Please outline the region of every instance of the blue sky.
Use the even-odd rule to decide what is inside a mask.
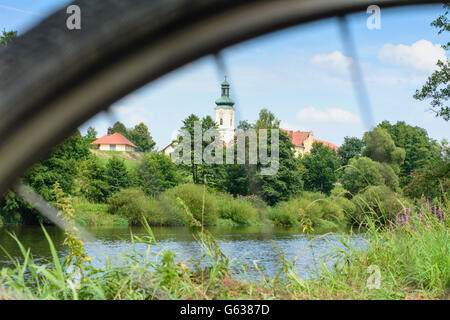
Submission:
[[[347,67],[354,61],[345,56],[336,19],[329,19],[275,33],[228,48],[223,52],[232,96],[236,102],[237,120],[256,120],[260,108],[267,108],[275,113],[284,128],[313,131],[315,137],[341,145],[345,136],[361,137],[366,129],[362,123]],[[365,26],[368,16],[365,12],[350,16],[350,26],[356,45],[376,123],[386,120],[393,122],[400,120],[425,128],[433,139],[450,138],[449,123],[435,117],[428,111],[429,103],[416,101],[412,97],[416,89],[421,87],[433,69],[436,60],[445,58],[445,52],[439,45],[449,40],[443,35],[439,35],[429,23],[443,11],[440,5],[390,9],[381,9],[381,30],[370,30]],[[95,126],[101,137],[115,120],[120,120],[130,127],[142,121],[147,124],[158,147],[162,148],[171,141],[184,118],[193,113],[200,116],[209,115],[213,116],[215,101],[220,94],[220,83],[223,79],[211,57],[206,57],[188,65],[142,88],[114,104],[110,113],[98,115],[80,128],[84,132],[89,125]],[[57,7],[69,1],[45,0],[36,1],[20,0],[0,0],[0,29],[12,29],[24,32]]]

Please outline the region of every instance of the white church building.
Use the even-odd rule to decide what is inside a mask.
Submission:
[[[220,135],[220,139],[227,144],[234,139],[235,129],[235,114],[234,101],[229,97],[230,89],[230,84],[226,81],[226,76],[224,81],[221,85],[221,97],[215,101],[216,106],[215,109],[215,114],[214,118]],[[161,150],[165,153],[163,154],[170,155],[175,149],[175,141],[174,141]]]
[[[215,122],[218,128],[220,135],[221,140],[228,144],[228,143],[234,139],[235,129],[235,113],[234,102],[229,96],[230,86],[225,77],[225,81],[221,85],[221,97],[215,101],[216,105],[215,110]]]

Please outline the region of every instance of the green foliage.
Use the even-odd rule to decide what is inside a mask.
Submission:
[[[130,183],[127,168],[124,162],[118,158],[113,156],[114,157],[110,158],[106,165],[105,176],[105,180],[108,184],[110,193],[114,193],[120,190],[128,187]]]
[[[387,121],[383,121],[378,127],[386,129],[392,138],[396,146],[405,149],[405,158],[404,162],[400,167],[400,175],[403,186],[410,181],[409,177],[412,171],[422,168],[439,159],[439,151],[435,142],[429,138],[426,130],[416,126],[415,127],[408,125],[403,121],[399,121],[395,124],[391,124]]]
[[[240,198],[234,198],[229,195],[223,195],[217,200],[218,206],[218,211],[220,218],[225,219],[229,219],[240,225],[249,225],[257,222],[259,217],[258,213],[258,209],[254,207],[250,201]]]
[[[118,133],[129,139],[131,139],[130,138],[128,130],[125,125],[121,122],[120,121],[116,121],[113,126],[113,127],[108,128],[108,132],[111,134],[116,133]]]
[[[172,162],[171,158],[163,154],[150,154],[144,156],[139,163],[136,169],[136,173],[137,185],[148,195],[155,196],[164,191],[175,186],[180,183],[181,179],[177,166]]]
[[[209,116],[204,117],[202,120],[194,114],[190,114],[183,122],[181,129],[187,131],[190,135],[191,139],[190,143],[191,151],[191,160],[189,165],[183,165],[183,167],[189,167],[192,174],[192,181],[195,183],[204,183],[205,177],[208,176],[207,181],[214,181],[214,176],[218,173],[220,176],[220,169],[222,168],[217,168],[217,165],[213,164],[206,164],[202,159],[202,164],[198,164],[194,163],[194,155],[195,151],[194,142],[195,135],[194,128],[196,122],[200,121],[201,123],[202,137],[205,132],[211,129],[218,129],[213,119]],[[209,145],[214,142],[213,138],[212,141],[203,141],[202,144],[201,155],[203,155],[205,148]],[[180,144],[183,138],[180,136],[177,140]],[[211,180],[210,177],[213,176]]]
[[[420,198],[423,196],[432,199],[438,198],[442,201],[450,200],[450,162],[440,161],[423,168],[412,172],[410,182],[404,189],[405,195],[406,195],[412,198]]]
[[[355,215],[353,217],[353,222],[357,224],[363,224],[367,223],[367,219],[370,218],[380,224],[388,224],[389,220],[393,220],[401,213],[402,213],[405,207],[409,207],[411,205],[405,199],[394,193],[386,186],[381,185],[379,186],[370,186],[363,192],[355,196],[352,200],[356,207]]]
[[[169,218],[168,217],[169,223],[173,224],[192,225],[191,217],[187,216],[184,206],[180,203],[179,199],[181,199],[182,203],[187,207],[195,220],[199,222],[203,221],[205,225],[213,225],[216,221],[219,215],[218,211],[217,200],[214,195],[204,191],[204,186],[192,184],[183,184],[185,185],[180,185],[166,191],[160,197],[160,204],[164,211],[168,212]]]
[[[447,103],[450,96],[450,60],[446,57],[446,61],[437,61],[437,69],[428,78],[425,84],[421,89],[416,91],[413,97],[418,100],[431,99],[431,110],[435,115],[437,117],[441,117],[447,122],[450,118],[450,109]],[[444,6],[445,12],[430,24],[439,29],[438,34],[450,31],[450,24],[448,16],[450,5],[447,0]],[[447,42],[447,44],[443,46],[447,51],[450,50],[450,42]]]
[[[78,129],[73,135],[68,138],[62,143],[55,147],[48,159],[38,163],[26,172],[24,178],[24,182],[31,186],[36,191],[49,201],[53,200],[52,193],[53,183],[58,182],[61,186],[62,190],[66,193],[70,193],[73,189],[74,179],[77,174],[77,165],[88,156],[89,150],[82,137]]]
[[[351,195],[355,195],[362,190],[370,186],[382,185],[384,184],[390,187],[395,192],[398,188],[398,178],[394,171],[388,164],[376,162],[369,158],[365,157],[351,159],[348,165],[345,169],[341,179],[343,187],[350,192]]]
[[[152,151],[156,143],[153,140],[151,136],[147,126],[143,123],[141,122],[132,129],[128,131],[129,139],[137,146],[137,150],[136,151],[144,152],[148,152]]]
[[[335,150],[332,149],[320,143],[314,142],[310,154],[306,154],[300,161],[306,170],[303,176],[305,190],[325,193],[325,194],[329,195],[334,186],[334,184],[337,180],[338,159]]]
[[[355,137],[345,137],[344,139],[344,143],[340,146],[337,153],[339,158],[340,158],[341,165],[347,165],[350,160],[351,159],[357,157],[361,155],[362,148],[364,147],[364,143],[362,140]]]
[[[293,150],[293,145],[289,137],[281,129],[279,132],[279,168],[276,174],[270,175],[258,175],[258,179],[257,181],[259,189],[258,193],[269,205],[273,205],[281,201],[285,201],[294,196],[300,194],[303,189],[303,183],[300,170],[299,169],[299,160],[295,156]],[[268,148],[270,151],[271,136],[268,137]],[[260,123],[264,122],[262,118]]]
[[[147,126],[142,122],[137,125],[133,128],[127,128],[122,122],[118,121],[111,127],[107,129],[111,134],[115,133],[119,133],[128,139],[132,142],[138,147],[136,151],[143,152],[148,152],[152,151],[156,143],[153,140],[151,136]]]
[[[365,147],[362,152],[362,155],[366,156],[377,162],[390,164],[394,170],[398,174],[400,171],[400,167],[403,163],[405,158],[405,149],[396,147],[396,146],[388,131],[381,127],[377,127],[370,131],[365,133],[363,139],[366,146]]]
[[[254,127],[256,129],[266,129],[279,128],[280,120],[278,120],[272,112],[267,109],[262,109],[259,114],[259,117]],[[245,122],[241,125],[245,126]]]
[[[135,224],[133,225],[141,224],[143,218],[147,219],[152,225],[161,225],[166,224],[166,219],[163,212],[160,209],[157,202],[153,199],[148,198],[142,190],[138,189],[124,189],[111,196],[108,200],[108,209],[111,214],[123,216],[127,218],[130,224]]]
[[[97,131],[91,126],[89,126],[87,130],[86,138],[91,139],[96,139],[97,137]]]
[[[93,154],[91,154],[88,158],[80,164],[78,184],[80,189],[80,193],[89,200],[95,202],[105,202],[110,193],[111,189],[107,182],[106,173],[105,167],[103,166],[98,157]]]
[[[17,31],[8,31],[8,32],[3,29],[2,33],[0,36],[0,47],[5,47],[13,41],[17,36]]]
[[[355,210],[355,206],[346,198],[338,196],[334,196],[328,197],[320,193],[306,192],[301,196],[281,203],[269,209],[270,217],[276,224],[287,226],[301,226],[304,232],[309,232],[313,231],[320,232],[333,232],[346,230]]]

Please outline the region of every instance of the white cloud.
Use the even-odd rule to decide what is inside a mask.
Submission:
[[[407,67],[413,68],[417,70],[430,72],[436,69],[436,64],[438,60],[445,61],[446,58],[445,51],[440,44],[433,44],[432,42],[425,40],[421,40],[409,45],[402,44],[396,45],[389,43],[384,44],[378,54],[378,58],[381,62],[392,65]]]
[[[307,131],[305,127],[290,123],[282,121],[280,123],[280,127],[287,130],[298,131]]]
[[[347,74],[349,66],[352,64],[353,60],[350,58],[345,56],[339,51],[333,51],[332,53],[326,54],[318,54],[314,56],[311,60],[312,63],[318,67],[322,68],[333,73],[337,73],[340,75]]]
[[[302,121],[307,120],[317,122],[323,122],[346,123],[359,123],[360,121],[359,117],[349,111],[343,109],[335,108],[328,108],[324,111],[318,110],[314,107],[310,106],[299,110],[297,115],[297,119]]]

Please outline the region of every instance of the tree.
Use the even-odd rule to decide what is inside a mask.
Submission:
[[[359,158],[354,158],[350,160],[348,166],[344,169],[344,173],[341,179],[343,187],[348,191],[354,196],[355,195],[362,190],[371,185],[379,185],[383,184],[383,180],[379,170],[377,163],[371,159],[367,157],[363,157]]]
[[[360,158],[354,158],[350,160],[348,165],[344,170],[341,180],[344,188],[350,192],[353,196],[364,189],[369,186],[385,185],[394,191],[398,191],[399,181],[398,183],[398,178],[391,166],[385,163],[379,163],[367,157],[362,157]]]
[[[306,171],[303,175],[304,185],[305,190],[315,191],[315,192],[319,191],[329,195],[334,186],[334,184],[337,180],[337,175],[336,171],[339,165],[336,152],[332,149],[320,143],[314,142],[310,154],[305,155],[301,160],[302,165],[305,167]]]
[[[0,47],[5,47],[11,43],[17,36],[17,31],[8,31],[8,32],[3,29],[2,33],[0,36]]]
[[[447,57],[445,61],[438,61],[437,64],[438,67],[427,80],[425,84],[421,89],[416,91],[413,97],[418,100],[431,99],[431,110],[435,115],[437,117],[441,117],[447,122],[450,118],[450,110],[447,102],[450,96],[450,61]],[[450,22],[447,16],[448,16],[450,5],[449,1],[445,1],[444,8],[446,11],[430,24],[439,29],[438,34],[450,31]],[[442,47],[447,51],[450,50],[450,42],[446,42],[448,43]]]
[[[403,186],[410,182],[410,175],[413,170],[422,168],[430,164],[440,158],[438,147],[436,142],[428,137],[428,133],[425,129],[415,126],[415,127],[408,125],[404,122],[400,121],[395,124],[391,124],[387,121],[384,121],[377,126],[380,127],[388,131],[394,142],[397,147],[402,147],[405,151],[405,160],[400,166],[400,171],[399,175]]]
[[[137,146],[137,151],[144,152],[150,152],[154,148],[155,144],[151,136],[147,126],[143,123],[142,122],[137,125],[131,130],[128,130],[128,136],[131,141]]]
[[[79,181],[80,193],[90,201],[97,202],[105,202],[110,193],[110,187],[106,180],[105,168],[101,163],[96,155],[90,153],[90,156],[84,161],[80,164]]]
[[[255,129],[278,129],[279,131],[279,167],[277,172],[272,175],[262,175],[258,173],[263,165],[258,161],[257,170],[257,180],[255,181],[260,188],[256,193],[262,197],[269,205],[273,205],[281,201],[285,201],[294,196],[299,194],[303,189],[303,182],[301,177],[301,173],[299,169],[299,161],[295,156],[293,151],[294,147],[288,135],[279,129],[279,120],[275,118],[275,114],[264,108],[259,114],[259,118],[254,126]],[[272,141],[270,133],[268,136],[268,144],[267,148],[270,150]],[[260,132],[257,131],[258,141]],[[250,182],[250,188],[254,190],[251,184]]]
[[[124,161],[116,157],[111,157],[108,161],[106,165],[105,176],[105,181],[108,183],[111,193],[115,193],[121,189],[129,187],[129,181],[130,181],[126,165],[125,165]]]
[[[376,127],[371,131],[365,133],[363,139],[364,144],[365,142],[365,147],[362,151],[362,155],[369,157],[373,160],[391,165],[395,172],[399,174],[400,167],[403,163],[405,158],[405,149],[396,147],[396,146],[390,135],[386,129],[380,127]]]
[[[194,143],[194,127],[196,122],[200,121],[200,118],[194,114],[190,114],[183,122],[183,126],[180,128],[187,131],[191,137],[190,148],[191,146],[191,163],[192,164],[188,165],[191,171],[192,175],[192,181],[195,183],[203,183],[205,175],[212,175],[217,168],[217,164],[205,164],[202,159],[202,164],[195,164],[194,161],[195,144]],[[201,126],[202,136],[207,131],[211,129],[218,129],[214,121],[210,116],[205,116],[201,121]],[[202,138],[202,147],[201,154],[203,155],[205,148],[209,145],[214,142],[214,138],[212,141],[206,141]],[[179,144],[181,141],[182,137],[181,136],[177,139]],[[210,180],[211,176],[206,181]]]
[[[54,183],[59,182],[64,193],[72,193],[74,179],[77,174],[78,163],[86,158],[89,154],[89,150],[78,130],[63,142],[54,148],[49,158],[36,164],[24,174],[24,181],[47,200],[52,201],[52,191]]]
[[[277,119],[274,114],[267,109],[262,109],[259,114],[259,118],[256,123],[254,127],[257,129],[262,129],[279,128],[280,120]]]
[[[362,140],[355,137],[344,137],[344,142],[338,150],[338,155],[340,159],[341,165],[347,165],[350,159],[360,156],[364,143]]]
[[[120,121],[116,121],[113,126],[113,127],[108,128],[108,130],[111,134],[116,133],[118,133],[124,136],[129,139],[130,137],[128,130],[125,125],[121,122]]]
[[[181,180],[177,167],[172,161],[171,158],[163,154],[151,154],[143,156],[136,169],[136,173],[139,187],[148,195],[155,196],[164,191],[177,185]]]
[[[97,135],[97,131],[93,127],[89,126],[87,130],[86,138],[91,139],[96,139]]]

